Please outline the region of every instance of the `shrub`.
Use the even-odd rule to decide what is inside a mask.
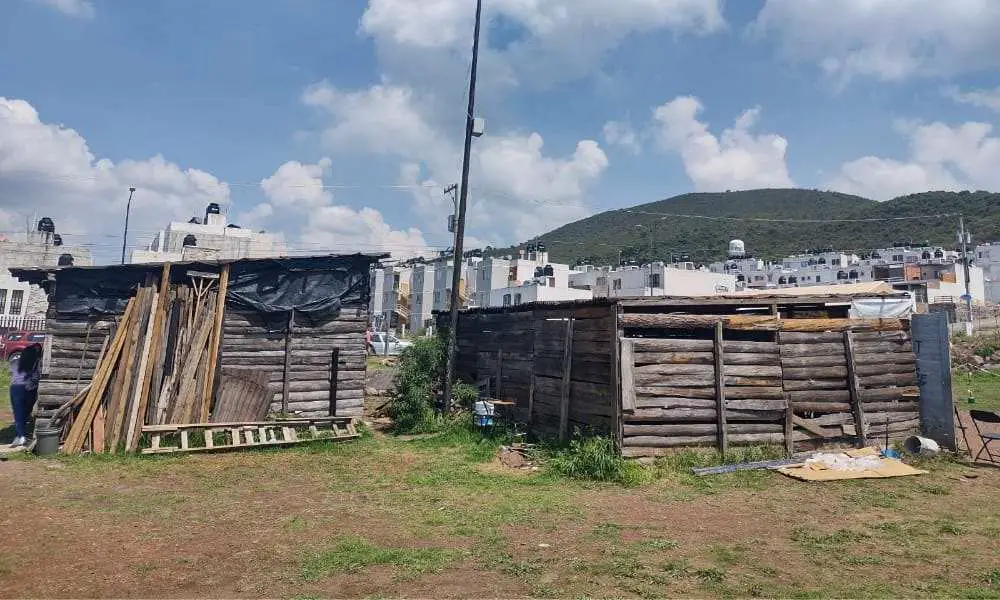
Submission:
[[[548,461],[548,467],[559,474],[577,479],[612,482],[628,486],[638,485],[650,480],[650,474],[642,465],[619,456],[611,437],[579,437],[572,440],[566,448],[553,451]]]
[[[393,393],[387,408],[389,415],[393,420],[396,431],[411,433],[434,431],[438,425],[435,412],[435,402],[445,362],[444,344],[436,337],[416,339],[412,345],[403,350],[398,361]]]

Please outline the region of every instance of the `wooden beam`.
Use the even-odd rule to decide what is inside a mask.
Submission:
[[[88,394],[74,423],[67,437],[63,447],[64,453],[77,453],[81,450],[86,434],[90,431],[93,420],[111,375],[112,369],[118,358],[128,334],[128,330],[136,308],[136,300],[134,296],[129,300],[113,341],[106,356],[99,363]]]
[[[855,356],[853,335],[851,331],[844,331],[843,338],[845,356],[847,364],[847,381],[850,394],[850,402],[854,419],[858,448],[867,447],[867,440],[864,414],[861,402],[860,386],[858,376],[856,372]]]
[[[636,407],[635,376],[636,368],[634,362],[634,354],[633,349],[635,341],[631,339],[622,339],[620,351],[621,373],[621,407],[623,412],[633,412]]]
[[[290,371],[292,355],[291,350],[291,341],[294,324],[294,309],[289,311],[284,338],[284,358],[282,388],[282,413],[287,415],[289,408],[288,404],[289,400],[289,393]],[[388,340],[385,338],[386,348],[388,347]]]
[[[794,428],[793,424],[794,420],[794,411],[790,402],[786,400],[787,406],[785,410],[784,431],[784,437],[786,456],[791,457],[794,453]]]
[[[137,450],[142,422],[144,420],[149,388],[149,379],[153,366],[150,360],[150,352],[156,339],[158,339],[158,330],[160,318],[159,301],[161,293],[154,291],[150,307],[150,316],[144,338],[138,369],[138,374],[128,417],[125,444],[126,451],[132,451]]]
[[[208,363],[206,373],[199,419],[203,422],[208,422],[214,391],[217,368],[219,363],[219,356],[225,312],[226,299],[230,272],[230,263],[222,266],[219,278],[213,327],[209,343]]]
[[[714,344],[715,387],[718,434],[718,447],[720,452],[724,457],[728,452],[728,446],[726,420],[726,397],[724,367],[724,342],[723,338],[724,328],[722,321],[715,323]]]
[[[759,331],[821,332],[829,331],[838,332],[849,330],[860,331],[887,331],[906,330],[910,327],[908,321],[900,319],[853,319],[819,318],[781,319],[774,316],[750,315],[710,315],[675,313],[626,313],[621,315],[622,326],[628,328],[647,328],[680,329],[712,328],[718,322],[724,323],[724,328],[734,330]]]
[[[568,424],[571,380],[573,341],[573,329],[574,319],[571,318],[566,320],[566,330],[565,337],[562,381],[559,422],[559,441],[565,441],[568,436]]]
[[[338,386],[339,358],[340,349],[335,347],[332,351],[329,385],[330,393],[330,400],[329,416],[336,416],[336,405]],[[287,393],[283,397],[283,403],[287,403]]]

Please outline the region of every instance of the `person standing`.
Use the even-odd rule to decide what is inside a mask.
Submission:
[[[10,397],[15,423],[15,437],[11,447],[26,446],[28,442],[28,425],[37,394],[41,363],[41,345],[35,344],[24,349],[16,359],[12,359],[10,364],[11,370]]]

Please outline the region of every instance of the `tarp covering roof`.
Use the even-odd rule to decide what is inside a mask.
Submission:
[[[371,265],[387,255],[355,254],[219,261],[171,263],[170,278],[172,283],[186,282],[191,272],[219,273],[224,265],[231,265],[226,306],[263,315],[283,315],[294,309],[303,319],[325,319],[336,315],[343,306],[367,306],[370,294],[369,271]],[[43,285],[50,289],[50,297],[57,314],[82,316],[120,314],[138,286],[160,279],[164,263],[145,263],[88,267],[68,267],[49,269],[11,269],[12,274],[23,281]]]
[[[760,295],[777,296],[822,296],[826,295],[841,296],[863,294],[891,294],[902,295],[899,291],[892,288],[886,281],[873,281],[848,284],[837,284],[816,286],[794,287],[774,289],[749,289],[733,294],[733,296],[756,296]]]

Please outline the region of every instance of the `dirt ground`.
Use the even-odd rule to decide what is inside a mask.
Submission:
[[[27,457],[0,462],[0,529],[4,534],[0,565],[4,594],[14,597],[368,597],[790,596],[909,597],[948,596],[1000,597],[1000,510],[1000,469],[937,461],[925,465],[931,474],[900,479],[808,484],[760,471],[697,479],[678,470],[639,488],[578,482],[539,472],[510,471],[490,461],[494,448],[461,439],[424,438],[405,442],[379,434],[356,441],[280,450],[178,457],[82,457],[47,460]]]

